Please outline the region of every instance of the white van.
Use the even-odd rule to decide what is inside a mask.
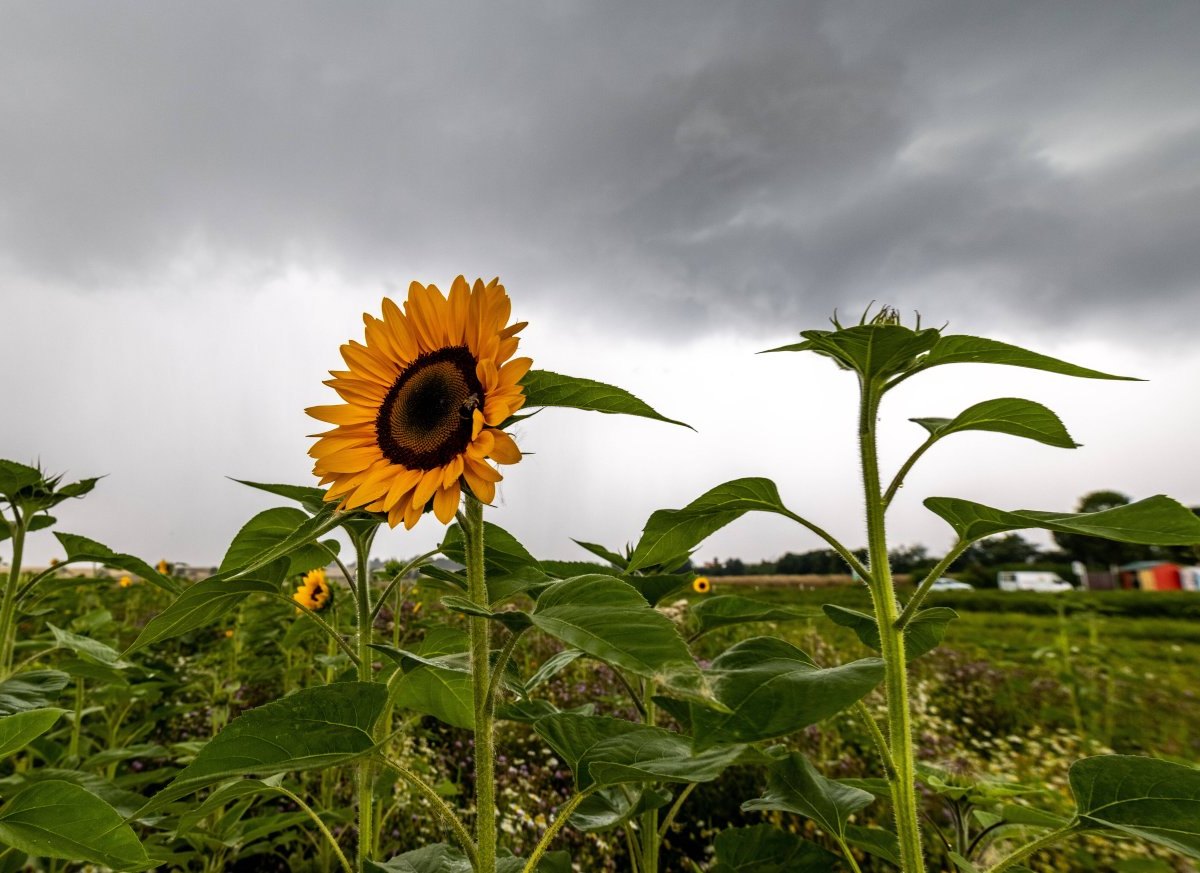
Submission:
[[[1006,591],[1029,591],[1055,593],[1073,590],[1074,586],[1053,572],[1041,571],[1001,571],[997,574],[999,589]]]

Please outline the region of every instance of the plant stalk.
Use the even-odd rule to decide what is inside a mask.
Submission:
[[[999,873],[1024,860],[1037,852],[1058,842],[1073,833],[1077,825],[1075,820],[1066,825],[1041,837],[1034,841],[1019,848],[989,868],[985,873]]]
[[[356,552],[357,625],[356,632],[358,678],[362,682],[373,682],[371,641],[372,621],[370,594],[370,547],[377,529],[373,528],[366,532],[356,532],[352,536]],[[367,756],[358,765],[357,781],[358,807],[357,811],[358,827],[357,865],[360,873],[373,853],[375,837],[373,833],[373,761]]]
[[[474,717],[476,798],[476,840],[478,859],[476,870],[480,873],[495,873],[497,846],[492,702],[489,692],[491,686],[490,667],[490,620],[479,615],[468,618],[470,637],[470,656]],[[477,606],[490,610],[490,600],[487,592],[484,561],[484,533],[482,504],[469,494],[465,499],[465,515],[466,565],[469,599]]]
[[[641,866],[642,873],[658,873],[658,866],[660,843],[658,807],[644,811],[641,820],[642,861]],[[652,680],[647,679],[644,686],[643,703],[644,723],[654,727],[656,720],[656,705],[653,700],[655,685]]]
[[[11,671],[13,652],[13,630],[12,626],[16,601],[16,594],[19,586],[26,529],[26,522],[21,516],[18,508],[14,505],[12,509],[13,516],[12,529],[12,558],[9,576],[5,587],[3,605],[0,609],[0,667],[4,676],[8,676]]]
[[[903,629],[896,626],[899,613],[889,562],[885,522],[885,507],[880,483],[875,428],[882,388],[864,379],[861,388],[859,436],[865,499],[871,587],[885,668],[885,684],[888,718],[888,739],[894,773],[889,775],[903,873],[924,873],[925,867],[922,850],[915,785],[915,766],[908,694],[906,657]]]

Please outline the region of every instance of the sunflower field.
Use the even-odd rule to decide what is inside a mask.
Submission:
[[[1029,399],[985,400],[949,418],[916,418],[925,438],[889,476],[880,469],[875,421],[890,389],[933,367],[974,362],[1090,379],[1122,378],[985,338],[905,325],[889,307],[769,351],[824,355],[859,389],[858,442],[867,560],[784,503],[770,478],[745,478],[698,488],[695,500],[630,525],[631,548],[581,542],[587,561],[540,560],[493,519],[497,482],[520,474],[516,426],[537,430],[536,411],[550,407],[635,416],[685,427],[619,387],[532,367],[503,285],[457,278],[443,291],[413,282],[406,299],[364,315],[363,337],[343,344],[329,403],[307,410],[322,426],[311,447],[314,484],[243,482],[273,504],[245,522],[212,575],[195,580],[56,526],[55,506],[88,495],[98,479],[67,482],[36,465],[0,460],[0,537],[10,556],[0,614],[0,870],[341,871],[348,873],[562,873],[577,871],[764,873],[1070,870],[1189,871],[1200,856],[1200,749],[1195,735],[1200,639],[1187,619],[1134,617],[1119,626],[1083,594],[1055,614],[994,613],[930,589],[959,555],[984,537],[1028,528],[1161,546],[1200,544],[1200,518],[1166,495],[1091,514],[1002,509],[943,495],[924,502],[955,534],[956,544],[918,586],[900,585],[888,567],[887,510],[910,470],[941,440],[963,431],[991,431],[1070,450],[1077,446],[1054,412]],[[690,554],[714,532],[755,512],[781,516],[823,539],[857,581],[838,591],[723,589],[691,571]],[[445,529],[438,549],[379,571],[372,548],[378,530],[422,524]],[[22,568],[26,538],[53,534],[66,559],[38,573]]]

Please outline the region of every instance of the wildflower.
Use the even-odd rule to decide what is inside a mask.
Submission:
[[[463,486],[482,503],[492,503],[500,474],[488,461],[513,465],[523,457],[512,438],[499,428],[525,403],[521,381],[533,363],[530,358],[514,358],[524,321],[509,325],[510,301],[498,279],[486,285],[478,279],[472,287],[459,275],[446,298],[436,287],[412,283],[403,310],[388,298],[382,301],[382,320],[365,313],[365,344],[352,341],[340,348],[348,370],[331,372],[330,384],[346,403],[308,408],[308,415],[336,426],[323,433],[308,453],[315,459],[314,472],[328,488],[326,500],[337,501],[342,509],[362,508],[387,514],[389,525],[412,528],[430,505],[439,521],[447,524],[455,517]]]
[[[124,588],[128,588],[132,586],[133,582],[131,577],[127,575],[123,575],[119,578],[118,583],[119,587]]]
[[[291,598],[299,604],[315,612],[323,610],[330,604],[332,597],[332,590],[327,581],[325,570],[318,568],[307,573]],[[226,634],[231,635],[231,631]]]
[[[697,576],[692,583],[692,588],[695,593],[702,594],[706,594],[710,592],[712,587],[710,580],[705,576]]]
[[[170,571],[170,566],[165,559],[161,559],[156,566],[156,570],[163,575],[169,575]]]
[[[224,636],[228,639],[233,637],[235,633],[233,629],[226,629],[224,632]]]

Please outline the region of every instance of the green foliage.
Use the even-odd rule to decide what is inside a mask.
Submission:
[[[142,560],[131,555],[115,552],[108,547],[86,537],[56,531],[55,536],[64,549],[69,563],[84,562],[97,563],[107,567],[128,571],[137,575],[170,593],[177,593],[181,590],[178,581],[162,574]]]
[[[56,701],[71,678],[65,673],[53,670],[34,670],[12,676],[0,682],[0,715],[6,716],[25,711],[41,709]]]
[[[812,819],[827,832],[844,840],[847,826],[852,816],[874,801],[874,796],[869,792],[828,779],[818,773],[805,756],[799,753],[790,753],[769,766],[768,791],[763,797],[743,803],[742,809],[757,811],[783,811],[805,816]]]
[[[233,611],[251,594],[279,594],[279,583],[252,579],[229,579],[214,577],[190,586],[164,610],[149,621],[129,648],[127,654],[204,626]]]
[[[294,532],[309,522],[310,516],[300,509],[289,507],[278,507],[258,513],[241,528],[231,543],[218,569],[219,574],[229,575],[250,564],[260,555],[286,541]],[[302,544],[287,554],[288,564],[285,575],[294,576],[327,566],[340,549],[340,542],[331,539],[323,542]]]
[[[915,660],[938,646],[945,636],[947,624],[959,616],[953,610],[943,606],[917,611],[905,629],[905,650],[909,659]],[[875,617],[862,612],[834,604],[825,604],[823,608],[825,615],[834,623],[853,630],[863,644],[876,651],[880,651],[881,645],[878,625]]]
[[[686,423],[665,417],[657,412],[650,406],[623,389],[589,379],[567,376],[540,370],[530,370],[521,381],[526,398],[526,408],[565,407],[616,414],[623,414],[644,417],[668,423],[689,427]]]
[[[1075,448],[1079,445],[1071,438],[1058,416],[1042,404],[1018,398],[1000,398],[975,404],[952,419],[938,418],[917,418],[909,419],[925,428],[935,440],[954,433],[966,431],[988,431],[1022,437],[1059,448]]]
[[[51,729],[66,710],[55,708],[44,708],[22,711],[0,717],[0,759],[6,758],[18,752],[35,739]]]
[[[798,836],[765,824],[744,828],[727,829],[718,834],[714,841],[716,863],[711,869],[711,873],[828,873],[836,866],[836,857],[818,846]]]
[[[819,614],[816,610],[774,605],[738,595],[715,595],[695,602],[691,607],[689,613],[699,635],[723,627],[741,624],[763,622],[786,622],[812,618]]]

